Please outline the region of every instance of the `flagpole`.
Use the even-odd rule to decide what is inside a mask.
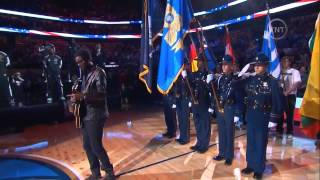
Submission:
[[[200,43],[200,47],[202,51],[202,56],[205,62],[205,67],[208,72],[209,72],[208,61],[205,55],[205,53],[203,41],[198,30],[198,27],[196,30],[198,38]],[[210,83],[212,92],[213,92],[214,99],[216,102],[217,108],[220,113],[223,113],[224,111],[222,107],[221,106],[220,102],[218,100],[216,91],[214,87],[214,85],[211,81]],[[195,20],[198,24],[201,29],[202,29],[202,26],[200,22],[195,18],[194,18]],[[202,38],[203,36],[203,30],[202,32]],[[190,37],[192,42],[193,42],[192,38]]]
[[[285,81],[284,76],[286,73],[282,68],[281,70],[281,74],[280,72],[281,78],[281,84],[283,85],[282,89],[285,93],[286,92]],[[270,17],[270,8],[268,2],[266,2],[267,14],[267,18],[268,16],[270,21],[271,20]],[[285,97],[285,104],[288,104],[288,101]],[[268,22],[271,23],[271,21]]]
[[[189,80],[187,78],[183,78],[186,83],[191,96],[192,100],[194,104],[198,104],[198,100],[197,102],[196,100],[193,93],[192,88],[191,88]],[[190,61],[187,55],[186,54],[185,50],[184,52],[185,58],[189,61]],[[184,68],[185,70],[185,65]]]
[[[266,1],[267,14],[269,17],[270,11],[270,10],[268,2]]]
[[[160,34],[163,32],[163,28],[157,33],[156,34],[156,35],[152,37],[152,43],[154,43],[157,39],[157,38],[161,36]]]

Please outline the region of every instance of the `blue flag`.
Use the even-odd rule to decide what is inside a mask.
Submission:
[[[151,93],[152,91],[152,30],[152,26],[150,22],[152,22],[151,17],[151,13],[152,1],[150,0],[144,0],[143,18],[143,22],[141,32],[141,46],[140,51],[141,49],[140,60],[140,69],[139,78],[145,85],[148,92]]]
[[[270,19],[269,14],[266,18],[266,24],[264,32],[264,37],[262,48],[262,52],[268,57],[270,62],[269,67],[269,72],[273,77],[278,78],[280,77],[280,66],[279,57],[277,52],[276,43],[275,45],[274,35],[271,23],[270,24]]]
[[[167,4],[166,11],[164,19],[163,32],[160,59],[158,72],[157,85],[158,90],[163,94],[167,94],[170,90],[173,84],[180,74],[182,70],[183,66],[184,53],[183,50],[183,41],[187,31],[189,28],[189,24],[192,19],[192,15],[193,15],[189,0],[167,0]]]
[[[202,34],[203,43],[204,47],[204,50],[208,65],[208,70],[212,72],[214,72],[216,65],[216,59],[215,57],[211,52],[209,48],[206,40],[204,34]]]

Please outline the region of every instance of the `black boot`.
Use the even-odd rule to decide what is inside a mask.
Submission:
[[[177,137],[176,136],[176,134],[172,133],[174,134],[168,134],[166,137],[170,139]]]
[[[190,142],[187,141],[183,141],[182,139],[176,139],[176,143],[177,141],[180,145],[184,145]]]
[[[104,176],[103,180],[115,180],[116,178],[116,177],[113,172],[106,172],[105,176]]]
[[[256,179],[262,179],[262,173],[254,173],[253,178]]]
[[[115,180],[116,178],[116,177],[114,173],[113,165],[111,163],[108,167],[107,165],[107,168],[102,168],[102,169],[105,173],[105,177],[104,175],[103,180]]]
[[[84,180],[100,180],[101,176],[102,175],[95,175],[93,174],[91,175]]]
[[[232,165],[232,159],[226,159],[225,164],[225,165],[229,166]]]
[[[165,137],[169,136],[169,133],[167,131],[166,133],[162,133],[162,136]]]
[[[254,170],[248,167],[246,167],[246,168],[241,170],[241,173],[246,174],[251,174],[253,171]]]
[[[199,148],[195,151],[201,154],[205,153],[206,151],[207,153],[208,148]]]
[[[213,157],[213,160],[220,161],[224,159],[224,157],[220,155],[216,155],[218,156]]]
[[[196,150],[200,147],[195,145],[193,146],[191,146],[190,149],[192,150]]]

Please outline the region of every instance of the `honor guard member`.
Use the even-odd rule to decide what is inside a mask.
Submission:
[[[175,98],[175,104],[173,104],[172,108],[177,110],[176,111],[178,120],[179,130],[180,134],[178,139],[176,139],[177,142],[182,145],[189,143],[190,139],[190,124],[189,120],[190,114],[189,102],[190,102],[189,94],[187,85],[186,80],[181,77],[180,75],[178,79],[174,85],[173,89]]]
[[[176,113],[175,109],[172,108],[173,104],[175,104],[175,100],[173,91],[170,91],[168,94],[164,95],[163,96],[163,103],[165,123],[167,127],[167,131],[161,135],[164,137],[166,137],[170,139],[176,137],[177,124]]]
[[[218,102],[219,106],[215,105],[216,109],[218,127],[219,143],[219,154],[212,159],[220,161],[225,159],[225,165],[231,165],[234,157],[234,135],[235,127],[234,123],[238,122],[241,111],[240,109],[242,100],[241,91],[235,90],[234,83],[239,78],[233,74],[233,69],[232,56],[227,55],[222,58],[222,69],[223,73],[215,79],[215,86],[217,90]],[[210,83],[213,75],[209,74],[207,77],[207,82]]]
[[[198,70],[199,71],[191,73],[189,78],[192,91],[193,95],[191,111],[192,111],[193,115],[194,122],[196,130],[197,140],[196,144],[193,146],[191,146],[191,149],[196,151],[200,153],[205,153],[208,149],[210,138],[211,129],[210,116],[208,110],[210,102],[209,97],[209,92],[207,88],[206,79],[207,74],[204,69],[204,66],[202,60],[198,59],[198,64],[197,62]],[[187,73],[185,69],[182,73],[183,78],[187,79]]]
[[[245,86],[245,93],[246,97],[245,102],[246,106],[247,138],[247,148],[246,155],[247,167],[241,171],[244,174],[249,174],[254,172],[254,178],[261,179],[265,168],[266,158],[266,151],[268,139],[268,127],[275,126],[275,122],[280,118],[280,114],[282,109],[280,100],[281,94],[279,86],[277,80],[270,75],[267,71],[267,67],[269,62],[267,56],[261,53],[256,56],[253,63],[254,65],[255,76],[250,76],[243,81]]]
[[[12,88],[15,101],[18,106],[21,107],[23,106],[24,94],[23,83],[24,85],[24,80],[20,72],[16,72],[13,76],[12,74]]]
[[[14,105],[14,102],[11,89],[6,71],[8,66],[10,65],[10,61],[9,56],[5,53],[1,51],[0,52],[0,100],[0,107],[6,107],[9,105]]]
[[[71,82],[71,79],[74,77],[81,77],[81,70],[74,62],[74,56],[76,52],[80,49],[80,46],[76,43],[75,39],[70,39],[72,40],[68,42],[68,61],[64,61],[67,62],[66,65],[68,72],[68,81]]]
[[[45,76],[47,81],[47,102],[50,103],[59,99],[60,97],[60,100],[65,100],[64,96],[63,95],[63,87],[60,74],[61,74],[62,61],[61,57],[55,54],[55,48],[53,44],[49,44],[45,47],[48,49],[48,56],[45,56],[43,63],[45,72]]]
[[[93,60],[95,61],[93,61],[95,65],[99,66],[99,67],[104,69],[106,64],[106,61],[104,51],[103,53],[102,47],[100,43],[99,42],[96,46],[96,53],[94,58]]]

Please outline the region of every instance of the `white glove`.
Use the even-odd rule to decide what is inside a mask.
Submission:
[[[242,76],[243,78],[247,78],[251,76],[255,76],[257,74],[254,72],[252,73],[248,72],[246,74],[245,72]]]
[[[210,108],[208,108],[208,112],[212,114],[214,113],[214,109]]]
[[[268,127],[269,128],[271,128],[277,126],[277,123],[269,122]]]
[[[186,78],[187,76],[187,71],[185,70],[183,70],[181,74],[183,78]]]
[[[244,73],[243,75],[242,73],[242,78],[246,78],[250,76],[250,73]]]
[[[189,108],[192,107],[192,103],[190,101],[188,104]]]
[[[213,79],[213,74],[208,74],[206,78],[206,83],[209,84]]]
[[[172,107],[172,109],[175,109],[176,108],[176,104],[173,104]]]
[[[240,119],[238,116],[234,116],[234,123],[237,123]]]

